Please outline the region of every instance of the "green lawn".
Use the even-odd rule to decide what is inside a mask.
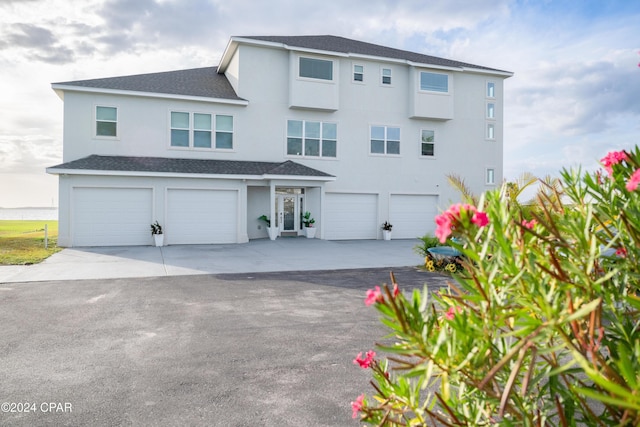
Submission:
[[[41,221],[0,220],[0,265],[19,265],[39,263],[53,254],[62,249],[57,247],[58,225],[58,221],[53,220]],[[44,230],[45,224],[48,225],[48,250],[44,246],[45,234]]]

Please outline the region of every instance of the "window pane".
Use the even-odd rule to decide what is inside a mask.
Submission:
[[[383,140],[385,137],[385,128],[380,126],[372,126],[371,129],[371,139],[376,139]]]
[[[198,113],[194,114],[194,129],[203,130],[211,130],[211,115],[209,114],[196,114]]]
[[[425,156],[433,156],[434,154],[434,144],[430,143],[422,143],[422,155]]]
[[[337,145],[336,141],[328,140],[323,140],[322,145],[322,156],[325,157],[336,157],[337,155],[336,147]]]
[[[319,156],[319,147],[320,143],[318,139],[306,139],[305,142],[305,155],[308,156]]]
[[[387,141],[387,154],[400,154],[400,142],[398,141]]]
[[[290,155],[302,155],[302,139],[300,138],[288,138],[287,141],[287,154]]]
[[[322,138],[325,139],[337,139],[337,125],[334,123],[323,123],[322,126]]]
[[[354,76],[354,81],[357,81],[362,82],[363,80],[363,74],[359,74],[355,73]]]
[[[232,132],[233,130],[233,116],[221,115],[217,115],[216,118],[216,130],[221,131],[225,131]]]
[[[115,137],[117,135],[116,133],[117,127],[117,123],[113,122],[102,122],[98,121],[96,124],[96,135],[99,136],[111,136]]]
[[[446,74],[442,74],[425,72],[420,72],[420,89],[427,91],[448,92],[448,77]]]
[[[232,133],[224,132],[216,132],[216,148],[219,149],[232,149],[233,147],[233,135]]]
[[[487,128],[487,138],[490,139],[494,139],[494,126],[493,124],[489,124]]]
[[[97,107],[96,114],[96,116],[97,120],[116,121],[117,119],[117,109],[113,107]]]
[[[434,142],[434,131],[428,130],[422,130],[422,139],[421,137],[422,142]]]
[[[305,137],[308,138],[320,138],[320,122],[305,122]]]
[[[391,69],[384,68],[383,70],[382,68],[382,74],[383,76],[387,76],[391,77]]]
[[[171,115],[171,127],[173,128],[177,128],[188,129],[189,127],[189,113],[176,112],[172,112]]]
[[[493,103],[489,103],[488,105],[487,103],[487,118],[494,118],[495,116],[495,106]]]
[[[371,140],[371,153],[375,153],[384,154],[384,141],[382,140]]]
[[[302,121],[292,120],[288,120],[287,125],[287,135],[290,137],[302,137],[302,127],[303,129]]]
[[[211,148],[211,132],[209,131],[194,131],[194,147],[205,148]]]
[[[391,84],[391,77],[383,76],[382,81],[383,84]]]
[[[354,72],[357,73],[363,73],[364,69],[365,68],[361,65],[354,65]]]
[[[299,61],[299,73],[300,77],[304,77],[328,80],[332,80],[332,74],[333,62],[331,61],[317,59],[311,58],[307,58],[301,57]]]
[[[171,146],[180,147],[189,147],[189,130],[181,130],[171,129]]]
[[[495,84],[491,82],[490,81],[487,85],[487,97],[491,98],[495,97]]]
[[[495,183],[494,170],[495,169],[487,169],[486,174],[487,172],[486,179],[487,184],[493,184]]]
[[[400,128],[392,127],[388,127],[387,130],[387,138],[388,140],[392,140],[399,141],[400,139]]]

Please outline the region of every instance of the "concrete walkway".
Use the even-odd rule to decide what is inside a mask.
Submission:
[[[70,248],[55,254],[40,264],[25,266],[0,266],[0,283],[31,282],[40,281],[172,276],[208,274],[350,269],[367,268],[414,266],[421,264],[424,260],[412,250],[420,241],[416,239],[386,241],[380,240],[332,241],[299,238],[279,238],[274,241],[266,240],[254,240],[244,244],[171,246],[159,248],[147,246],[118,247]]]

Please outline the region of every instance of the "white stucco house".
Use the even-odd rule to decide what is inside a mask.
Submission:
[[[339,37],[323,36],[231,37],[218,66],[147,74],[56,83],[51,86],[64,102],[63,163],[46,169],[48,173],[59,175],[59,246],[151,245],[150,223],[157,221],[164,227],[165,244],[200,244],[241,243],[268,236],[265,224],[257,219],[262,215],[269,217],[281,236],[302,234],[302,212],[309,211],[315,219],[316,239],[381,239],[381,224],[389,220],[393,225],[393,238],[414,238],[434,231],[434,215],[460,197],[447,183],[446,174],[460,174],[474,191],[480,193],[501,183],[503,171],[503,81],[513,73]]]

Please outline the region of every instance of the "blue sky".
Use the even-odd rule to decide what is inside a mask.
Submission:
[[[556,175],[561,168],[581,165],[589,170],[597,167],[597,160],[612,149],[628,148],[640,142],[640,1],[395,0],[314,1],[310,0],[260,2],[253,0],[87,0],[72,2],[65,0],[1,0],[0,11],[0,207],[57,205],[57,177],[45,175],[44,168],[62,162],[62,102],[49,87],[52,82],[162,71],[216,65],[231,35],[332,34],[506,70],[516,73],[505,82],[505,178],[512,179],[526,171],[539,176]]]

